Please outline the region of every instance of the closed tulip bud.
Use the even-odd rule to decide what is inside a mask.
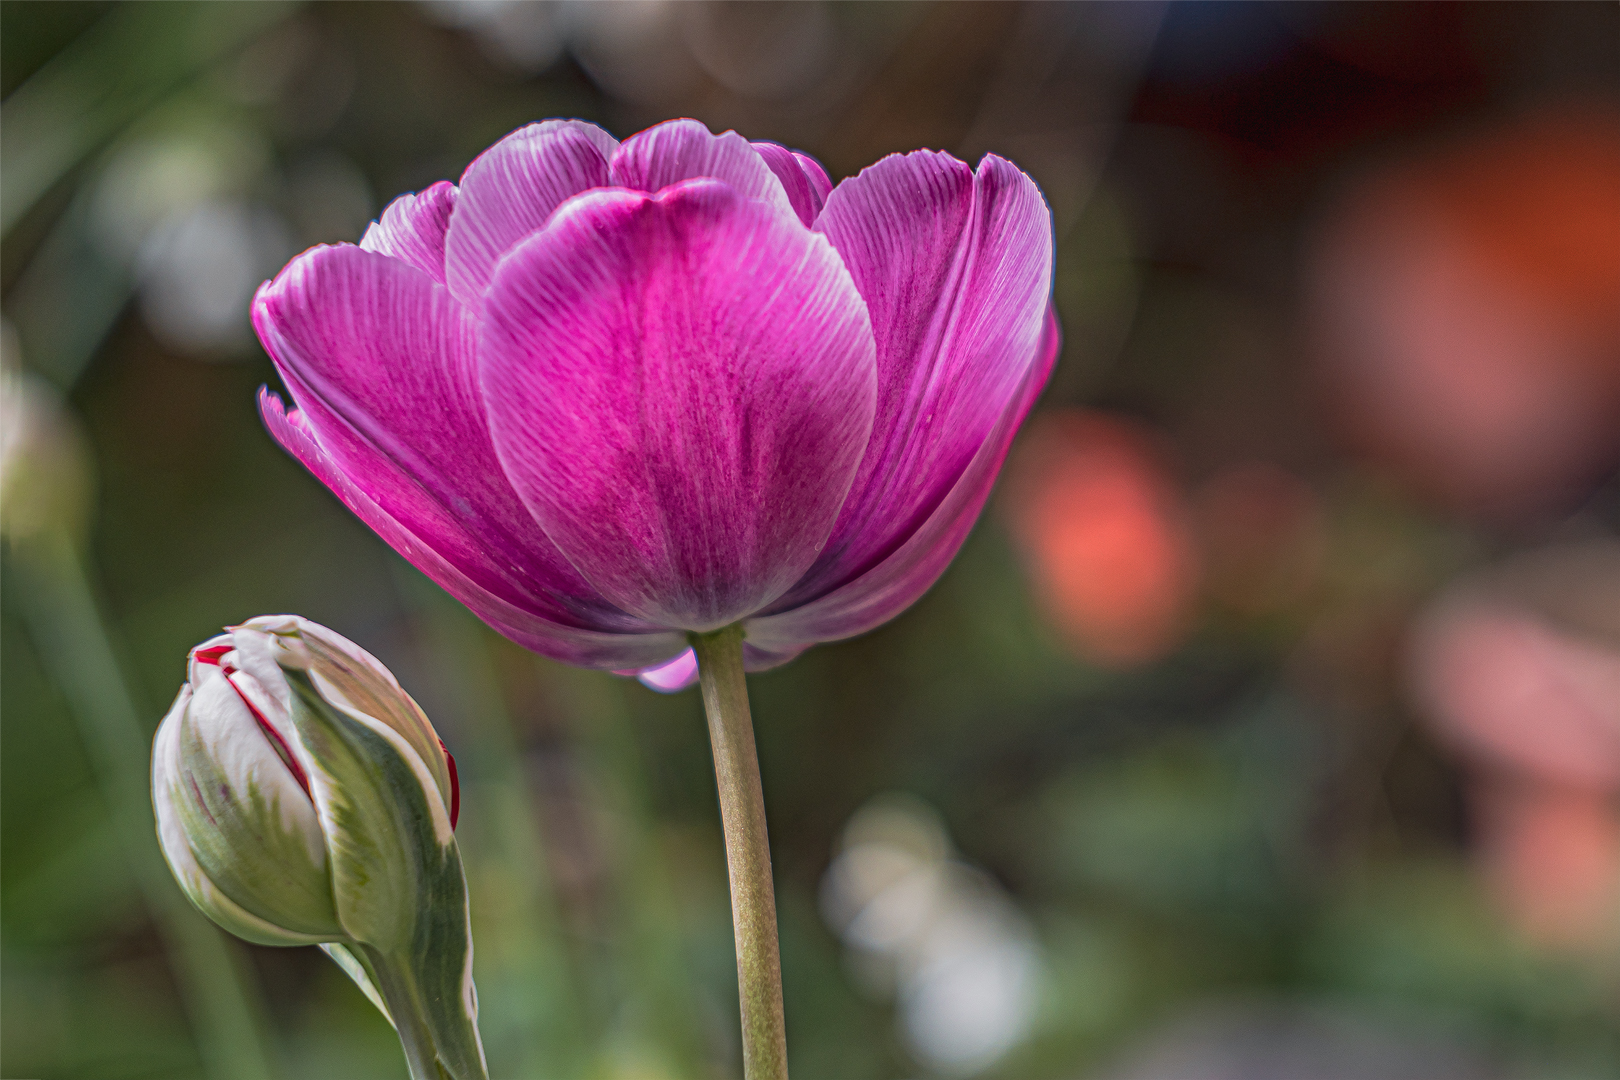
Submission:
[[[153,796],[162,848],[180,885],[198,908],[224,928],[252,942],[270,945],[321,944],[394,1023],[417,1075],[482,1078],[484,1071],[477,1031],[465,882],[453,834],[459,795],[454,764],[424,713],[374,657],[325,627],[295,616],[262,616],[197,646],[189,656],[187,681],[155,736],[153,759]]]

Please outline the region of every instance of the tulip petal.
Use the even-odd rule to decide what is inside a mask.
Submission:
[[[454,787],[442,743],[427,716],[399,684],[391,671],[366,650],[329,628],[297,615],[258,616],[233,630],[239,656],[246,660],[257,654],[278,666],[305,669],[325,700],[348,712],[364,714],[391,727],[409,746],[430,773],[446,807],[454,804]],[[291,726],[290,706],[284,722]],[[285,693],[285,678],[276,679]]]
[[[445,284],[445,235],[457,199],[457,188],[448,181],[440,181],[418,193],[402,195],[391,202],[376,222],[369,226],[359,243],[360,248],[399,259],[423,271],[440,284]]]
[[[327,883],[327,857],[314,805],[267,740],[250,710],[224,677],[215,677],[194,688],[190,703],[172,720],[172,752],[169,800],[184,829],[192,856],[215,889],[248,912],[293,934],[335,939],[343,934]]]
[[[404,263],[349,246],[316,249],[294,262],[254,300],[255,326],[302,410],[296,425],[267,404],[263,413],[273,433],[406,557],[437,579],[447,563],[478,599],[494,599],[525,615],[517,627],[639,632],[651,629],[609,606],[564,559],[519,501],[496,460],[473,382],[473,323],[443,288]],[[491,621],[511,626],[513,622],[498,612]]]
[[[260,413],[272,436],[392,548],[500,633],[525,648],[560,661],[581,666],[608,669],[636,668],[665,661],[686,645],[683,637],[673,633],[622,633],[583,629],[539,615],[519,604],[533,601],[522,597],[517,601],[484,587],[440,553],[439,548],[458,551],[477,547],[471,536],[456,537],[453,543],[444,543],[445,533],[458,527],[451,521],[436,522],[436,547],[425,542],[388,513],[347,476],[319,444],[301,411],[285,412],[280,398],[261,390]],[[488,581],[488,567],[474,568]]]
[[[753,142],[752,147],[771,169],[780,182],[794,211],[806,227],[811,226],[819,215],[833,186],[819,163],[809,156],[771,142]]]
[[[575,120],[546,120],[512,132],[472,162],[461,178],[459,198],[446,235],[446,281],[453,295],[463,304],[477,311],[499,260],[521,240],[544,225],[558,206],[580,192],[608,184],[608,160],[619,146],[612,136],[595,125]]]
[[[247,910],[226,895],[208,877],[191,846],[182,807],[186,798],[195,798],[179,774],[179,720],[191,696],[190,686],[185,686],[155,735],[152,768],[153,803],[160,846],[178,885],[195,906],[227,931],[257,944],[276,946],[314,944],[331,935],[298,933],[276,925]]]
[[[183,686],[175,703],[155,734],[152,767],[153,804],[158,837],[164,857],[183,892],[198,909],[230,932],[255,943],[275,946],[313,944],[322,940],[322,935],[292,933],[248,911],[217,889],[198,862],[186,833],[187,821],[180,809],[185,799],[193,797],[179,775],[179,720],[191,693],[189,686]]]
[[[588,603],[592,591],[563,560],[519,502],[494,456],[475,385],[475,324],[441,286],[395,260],[346,245],[315,250],[296,260],[255,298],[254,323],[319,443],[354,482],[409,529],[426,539],[444,537],[435,547],[469,571],[497,561],[516,596],[552,597],[566,607]],[[484,585],[500,592],[496,580]]]
[[[936,513],[1024,389],[1028,373],[1040,356],[1051,284],[1052,232],[1049,212],[1034,182],[1005,160],[988,154],[976,174],[950,155],[921,151],[887,158],[835,188],[815,226],[835,244],[868,304],[878,347],[879,399],[871,442],[824,553],[777,608],[808,602],[857,578],[897,551]]]
[[[617,674],[633,675],[645,686],[662,693],[672,693],[687,689],[699,681],[699,670],[695,653],[691,648],[673,659],[660,665],[639,671],[622,671]],[[809,648],[809,644],[795,645],[781,651],[765,650],[745,640],[743,648],[744,669],[749,672],[766,670],[785,664]]]
[[[514,486],[546,532],[587,579],[617,606],[657,626],[708,632],[754,612],[786,590],[814,560],[841,505],[869,435],[875,393],[873,343],[865,308],[832,246],[791,219],[715,180],[692,180],[651,196],[619,189],[577,197],[502,264],[488,295],[480,352],[483,391],[497,452]]]
[[[1054,314],[1047,313],[1045,333],[1035,360],[1013,399],[952,490],[925,523],[893,554],[858,578],[829,593],[791,610],[746,622],[748,642],[765,652],[774,651],[794,655],[809,643],[846,638],[869,631],[898,615],[923,595],[945,570],[978,518],[1015,435],[1048,380],[1062,342]]]
[[[688,648],[684,653],[663,664],[634,673],[640,682],[652,689],[665,693],[674,693],[698,682],[698,667],[694,650]]]
[[[743,196],[763,201],[786,212],[796,212],[782,180],[755,147],[732,130],[715,136],[699,121],[684,119],[665,122],[625,140],[612,159],[610,173],[612,185],[653,193],[684,180],[706,177],[721,180]]]

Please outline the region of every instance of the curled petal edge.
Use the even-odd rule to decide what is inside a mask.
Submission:
[[[417,193],[409,193],[396,197],[366,230],[357,246],[403,261],[423,271],[440,284],[445,284],[445,237],[458,193],[456,186],[448,181],[439,181]]]
[[[606,669],[643,668],[667,661],[685,648],[685,639],[677,632],[614,633],[571,627],[536,616],[481,588],[365,495],[331,462],[314,438],[298,422],[298,411],[287,412],[280,398],[263,388],[259,400],[261,415],[272,436],[338,497],[340,501],[408,561],[465,604],[492,628],[531,651],[578,666]]]
[[[638,671],[630,670],[619,671],[615,674],[635,677],[645,686],[661,693],[676,693],[698,683],[699,674],[695,652],[689,648],[684,652],[666,663]],[[744,641],[744,669],[751,672],[767,670],[787,663],[808,649],[809,645],[798,646],[785,651],[772,651],[760,648]]]
[[[1050,305],[1039,351],[1016,396],[949,494],[924,524],[888,558],[858,578],[826,594],[787,611],[745,621],[748,641],[763,652],[792,656],[815,643],[853,637],[873,629],[901,613],[924,594],[944,572],[980,515],[1013,439],[1048,380],[1061,346],[1061,333]]]
[[[751,144],[753,148],[772,170],[781,184],[794,211],[806,227],[812,226],[818,217],[833,187],[820,163],[810,156],[775,143],[755,141]]]

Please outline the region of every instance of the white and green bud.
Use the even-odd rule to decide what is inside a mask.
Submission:
[[[426,716],[383,665],[359,647],[325,627],[295,616],[262,616],[195,647],[188,658],[188,679],[154,738],[152,781],[159,839],[178,882],[197,907],[229,932],[264,945],[321,944],[394,1023],[416,1076],[483,1077],[465,881],[453,833],[459,800],[455,766]]]

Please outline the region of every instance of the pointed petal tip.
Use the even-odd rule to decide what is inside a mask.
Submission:
[[[783,189],[792,208],[806,227],[812,227],[820,213],[833,186],[821,164],[812,157],[777,143],[766,141],[755,141],[750,144],[775,175]]]
[[[290,441],[292,437],[289,429],[296,428],[297,409],[288,410],[280,394],[271,390],[267,384],[261,386],[257,395],[257,405],[261,421],[272,438],[285,449],[296,454]]]
[[[610,165],[610,178],[613,185],[655,193],[681,181],[705,176],[727,183],[745,197],[761,201],[801,218],[802,214],[769,158],[761,154],[756,146],[732,129],[716,134],[698,120],[683,119],[664,122],[627,139],[615,153]]]
[[[391,201],[360,238],[359,246],[415,266],[441,284],[445,283],[445,236],[460,192],[452,182],[441,180],[419,191],[402,194]]]
[[[544,227],[557,207],[579,193],[609,184],[609,161],[616,157],[620,144],[606,131],[589,122],[574,120],[546,120],[517,129],[484,151],[465,170],[444,237],[445,281],[454,296],[470,309],[478,309],[499,261],[525,238]]]
[[[266,335],[278,332],[283,313],[282,305],[296,298],[295,295],[308,286],[310,277],[320,264],[332,258],[346,258],[341,253],[348,251],[363,251],[358,245],[344,242],[333,244],[316,244],[295,256],[273,277],[263,282],[256,291],[250,303],[251,322],[261,341],[276,359]],[[367,252],[367,256],[381,258],[387,257],[374,252]]]
[[[601,152],[604,158],[609,158],[620,144],[608,131],[593,122],[568,118],[547,118],[520,126],[507,133],[475,157],[463,171],[458,187],[464,187],[480,164],[517,144],[562,131],[575,132],[582,135]]]

